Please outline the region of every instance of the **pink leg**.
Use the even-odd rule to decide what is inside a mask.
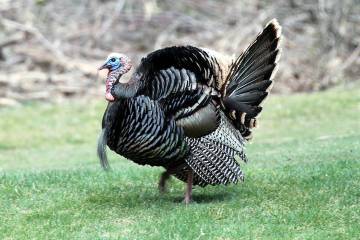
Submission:
[[[188,175],[186,187],[185,198],[184,200],[185,204],[189,204],[192,200],[192,193],[193,177],[193,172],[191,169],[188,173]]]

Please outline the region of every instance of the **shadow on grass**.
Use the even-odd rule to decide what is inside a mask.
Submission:
[[[161,206],[166,205],[172,206],[174,203],[178,204],[182,204],[184,199],[184,192],[180,190],[176,190],[168,193],[160,194],[157,188],[149,189],[144,190],[144,186],[137,185],[130,189],[124,189],[120,187],[113,187],[105,189],[99,191],[95,191],[90,195],[85,198],[85,203],[92,205],[100,206],[105,208],[110,207],[110,208],[115,206],[120,207],[130,208],[145,207],[157,205]],[[196,190],[193,191],[193,199],[195,203],[211,203],[227,201],[231,201],[231,196],[230,192],[226,192],[220,189],[217,193],[215,189],[207,193],[206,194],[202,188],[199,192]]]
[[[208,194],[202,193],[193,193],[193,199],[194,203],[211,203],[227,201],[230,199],[230,194],[221,192],[222,193],[215,193],[211,192],[213,193],[206,193]],[[178,197],[174,197],[168,200],[172,201],[171,200],[176,203],[182,203],[184,199],[184,196],[180,196]]]
[[[332,192],[332,197],[349,183],[349,175],[354,175],[350,168],[356,163],[349,161],[344,161],[340,160],[332,163],[325,162],[313,164],[305,168],[301,165],[287,166],[281,168],[280,174],[273,175],[271,171],[265,171],[267,176],[263,177],[263,172],[257,172],[250,176],[248,180],[240,185],[222,186],[199,188],[195,188],[193,192],[193,199],[195,203],[203,204],[212,203],[241,203],[245,204],[254,203],[260,205],[264,202],[274,201],[288,206],[292,206],[294,201],[299,203],[298,197],[303,196],[302,203],[305,207],[310,204],[309,199],[311,199],[316,195],[319,202],[326,202],[330,196],[328,192]],[[163,195],[158,192],[157,188],[152,185],[140,182],[127,186],[114,186],[107,188],[99,189],[95,189],[92,195],[87,197],[87,201],[103,206],[108,205],[128,208],[147,207],[171,206],[175,203],[180,205],[183,201],[184,195],[184,189],[177,184],[176,188],[172,191]]]
[[[121,172],[114,172],[110,174],[104,174],[92,171],[77,171],[71,172],[53,171],[36,174],[13,174],[0,176],[0,182],[2,181],[7,188],[6,196],[9,200],[14,201],[25,199],[30,195],[39,208],[43,209],[45,204],[52,211],[61,209],[66,210],[79,208],[88,211],[95,211],[100,209],[105,212],[122,211],[127,209],[141,212],[145,209],[172,209],[176,206],[183,206],[184,186],[179,182],[172,182],[170,192],[163,195],[159,193],[153,177],[146,175],[140,178],[125,178]],[[359,195],[356,178],[358,174],[354,169],[358,169],[359,163],[353,160],[335,161],[310,164],[305,168],[301,165],[286,166],[277,170],[276,174],[269,170],[253,170],[244,183],[238,185],[220,186],[201,188],[195,188],[193,192],[194,202],[200,204],[228,204],[239,207],[255,205],[259,206],[271,202],[293,208],[314,206],[313,200],[317,199],[317,206],[326,205],[331,197],[337,196],[343,203],[352,202],[352,200],[343,200],[342,195],[346,194],[352,199]],[[20,192],[15,192],[14,187],[15,183]]]

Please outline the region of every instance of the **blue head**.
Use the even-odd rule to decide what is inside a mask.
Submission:
[[[130,70],[131,66],[131,63],[129,58],[123,54],[117,53],[110,53],[105,62],[99,69],[99,70],[104,69],[109,69],[109,71],[120,70],[121,74],[123,74]]]
[[[120,77],[131,69],[132,65],[130,60],[126,55],[118,53],[110,53],[105,62],[98,70],[107,69],[109,70],[108,75],[106,79],[106,94],[105,96],[108,101],[113,101],[116,99],[112,96],[111,91],[112,89],[114,84],[119,81]]]

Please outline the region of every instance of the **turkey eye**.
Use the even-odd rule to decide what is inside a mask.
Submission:
[[[111,62],[115,62],[117,60],[115,58],[111,58],[110,60]]]

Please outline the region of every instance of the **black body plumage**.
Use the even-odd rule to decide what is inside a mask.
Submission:
[[[115,152],[141,165],[162,166],[171,174],[183,181],[187,181],[187,175],[189,171],[193,172],[193,184],[202,186],[235,183],[245,178],[235,157],[239,156],[244,162],[248,161],[244,152],[244,145],[251,132],[251,128],[256,124],[256,118],[262,109],[260,104],[268,94],[272,81],[273,74],[278,58],[279,27],[275,21],[268,24],[252,45],[237,59],[227,66],[223,66],[219,58],[206,50],[190,46],[171,47],[158,50],[150,54],[142,60],[128,84],[117,82],[110,91],[117,100],[109,104],[104,114],[102,125],[103,129],[99,139],[98,154],[104,168],[108,167],[105,151],[106,145]]]
[[[176,125],[175,121],[166,117],[158,102],[150,99],[149,97],[141,95],[133,98],[123,99],[110,104],[106,112],[104,129],[107,129],[105,137],[108,145],[110,149],[127,158],[132,160],[137,163],[142,165],[147,164],[153,166],[161,166],[170,168],[175,165],[185,157],[188,152],[188,147],[184,141],[184,132],[182,128]]]

